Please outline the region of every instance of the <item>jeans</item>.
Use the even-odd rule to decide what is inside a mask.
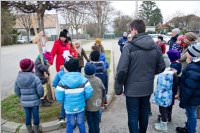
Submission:
[[[197,106],[190,106],[186,107],[186,113],[187,119],[186,128],[188,133],[195,133],[196,129],[197,121]]]
[[[84,111],[79,113],[73,114],[66,114],[67,121],[66,124],[67,129],[66,127],[66,133],[73,133],[74,128],[77,123],[78,129],[79,127],[79,132],[82,133],[86,133],[86,131],[84,123]]]
[[[63,102],[61,107],[60,118],[61,119],[65,119],[65,115],[64,102]]]
[[[127,95],[126,99],[126,103],[128,115],[128,122],[129,132],[132,133],[146,133],[146,132],[148,125],[149,116],[150,110],[150,104],[149,99],[150,101],[150,96],[140,97],[128,97]]]
[[[24,107],[26,120],[26,125],[32,125],[31,122],[32,116],[33,114],[34,124],[35,125],[39,125],[40,121],[39,114],[39,106],[36,106],[32,107]]]
[[[87,122],[88,124],[89,129],[89,133],[100,133],[99,122],[100,122],[99,115],[99,111],[94,112],[88,111],[86,111]]]

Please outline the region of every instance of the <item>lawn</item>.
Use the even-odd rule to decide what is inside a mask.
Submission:
[[[1,112],[2,118],[9,121],[13,121],[19,123],[24,123],[25,121],[25,115],[23,107],[21,105],[18,97],[14,95],[8,97],[1,102]],[[40,120],[41,122],[45,122],[58,119],[60,111],[60,109],[61,105],[56,102],[55,102],[49,107],[40,107],[40,111],[39,109],[40,115]]]

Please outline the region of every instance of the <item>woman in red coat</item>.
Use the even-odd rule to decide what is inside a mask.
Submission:
[[[56,59],[56,70],[57,72],[60,71],[61,67],[62,68],[64,64],[64,58],[63,53],[65,52],[69,52],[74,58],[75,56],[75,54],[74,54],[69,41],[67,39],[66,33],[62,31],[60,33],[59,39],[57,39],[54,43],[54,45],[52,49],[51,53],[53,56],[54,59],[55,55],[57,56]]]

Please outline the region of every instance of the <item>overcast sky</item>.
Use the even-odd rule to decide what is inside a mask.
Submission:
[[[183,15],[191,14],[192,13],[197,15],[200,16],[200,1],[156,1],[157,6],[160,8],[163,16],[164,22],[168,21],[170,19],[177,14],[176,13],[176,12],[180,12],[184,14]],[[135,11],[135,1],[111,1],[112,5],[116,10],[120,10],[121,11],[125,14],[133,16]],[[141,1],[139,1],[138,4],[138,6],[143,2]]]

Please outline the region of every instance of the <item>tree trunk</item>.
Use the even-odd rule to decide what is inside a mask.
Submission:
[[[39,32],[42,31],[43,31],[45,35],[44,28],[44,12],[46,11],[39,11],[38,13],[37,11],[37,16],[38,22]]]
[[[30,29],[26,29],[27,35],[27,41],[29,44],[30,40],[29,33]]]
[[[72,38],[73,40],[73,28],[71,26]]]
[[[76,37],[78,41],[78,27],[75,28],[76,32]]]

